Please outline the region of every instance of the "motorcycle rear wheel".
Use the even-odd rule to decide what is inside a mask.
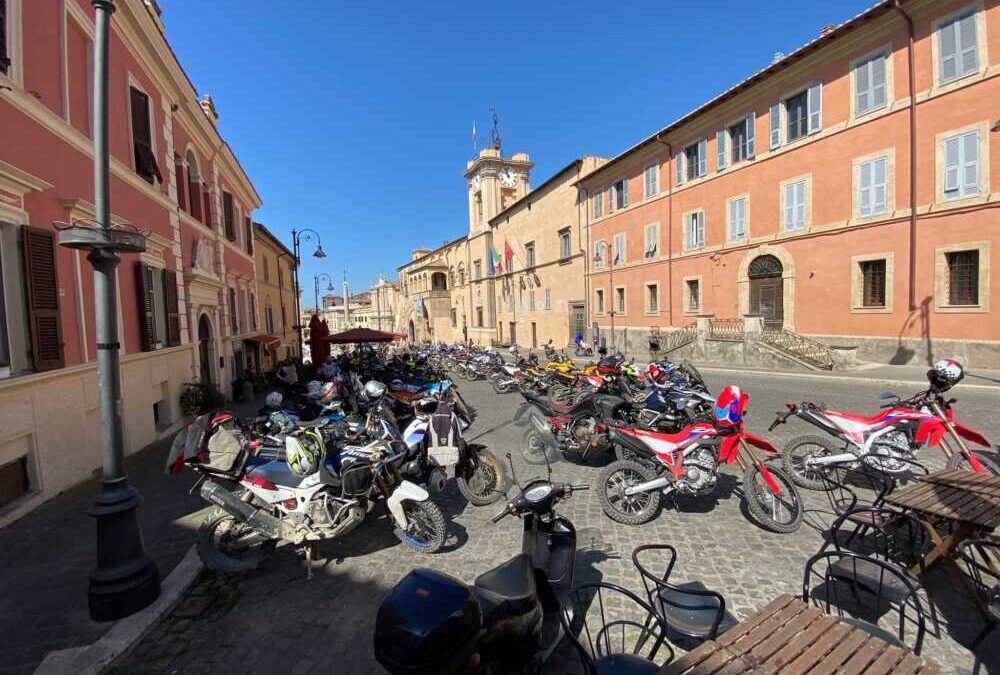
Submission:
[[[213,508],[199,527],[197,545],[197,551],[203,563],[210,569],[226,573],[241,573],[254,570],[274,549],[277,543],[275,540],[268,540],[245,547],[239,547],[239,539],[255,532],[252,528],[236,521],[233,516],[221,508]]]
[[[529,464],[538,465],[542,465],[546,463],[546,453],[549,453],[549,461],[556,460],[555,451],[545,439],[540,431],[534,427],[531,421],[529,425],[522,436],[519,449],[524,460]]]
[[[599,497],[602,509],[607,516],[616,522],[632,525],[641,525],[654,519],[659,512],[661,500],[661,490],[652,490],[629,496],[624,494],[624,490],[628,487],[653,480],[657,477],[657,472],[652,468],[633,460],[626,459],[610,463],[601,473],[599,479],[600,490]]]
[[[795,484],[806,489],[818,491],[824,491],[828,489],[828,484],[822,479],[828,475],[829,469],[821,467],[813,468],[807,468],[804,463],[806,458],[811,457],[837,454],[841,452],[829,439],[816,435],[806,435],[797,437],[788,442],[781,450],[782,467]]]
[[[781,491],[777,494],[773,493],[764,479],[759,465],[755,463],[744,473],[743,480],[744,501],[752,518],[764,528],[777,533],[790,533],[798,530],[801,525],[804,510],[800,494],[794,483],[785,472],[769,466],[768,470]]]
[[[468,462],[465,467],[461,469],[457,482],[460,493],[474,506],[483,506],[492,504],[504,497],[505,475],[501,465],[490,450],[482,449],[477,452],[478,460],[473,468]]]
[[[949,469],[960,469],[968,471],[973,470],[964,453],[959,452],[954,454],[948,461],[946,467]],[[977,452],[976,456],[988,475],[1000,476],[1000,467],[993,461],[983,456],[981,452]]]
[[[401,503],[407,522],[407,527],[404,531],[397,529],[396,534],[402,543],[412,549],[424,553],[436,553],[444,544],[447,533],[446,521],[439,507],[432,501],[420,501],[408,500]]]

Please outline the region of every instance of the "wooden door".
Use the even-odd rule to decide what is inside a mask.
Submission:
[[[780,330],[783,326],[783,279],[779,276],[750,278],[750,299],[751,313],[762,316],[765,329],[770,330]]]

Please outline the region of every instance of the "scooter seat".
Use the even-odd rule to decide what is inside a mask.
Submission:
[[[534,573],[530,559],[526,554],[518,554],[506,562],[493,569],[482,574],[475,579],[474,586],[483,608],[483,616],[490,616],[497,612],[502,612],[507,615],[519,615],[529,612],[538,602],[537,590]]]

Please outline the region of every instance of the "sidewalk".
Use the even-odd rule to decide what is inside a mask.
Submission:
[[[53,498],[18,520],[0,530],[0,633],[4,636],[0,648],[0,675],[28,675],[50,651],[91,644],[104,635],[113,624],[90,621],[87,600],[89,575],[96,564],[96,530],[94,522],[87,512],[99,490],[99,479],[92,477]],[[139,489],[144,503],[138,512],[147,551],[156,560],[162,580],[178,564],[194,541],[205,502],[196,495],[188,494],[195,480],[194,473],[164,475],[164,463],[172,438],[166,438],[126,458],[125,465],[130,483]],[[256,408],[256,403],[234,406],[234,412],[245,414]]]

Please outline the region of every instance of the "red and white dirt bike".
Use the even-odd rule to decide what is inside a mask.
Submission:
[[[821,404],[806,402],[788,405],[788,410],[777,414],[770,430],[794,415],[825,432],[828,436],[806,435],[794,438],[782,450],[783,467],[797,485],[814,490],[827,489],[823,476],[833,468],[853,468],[863,462],[886,474],[904,476],[908,473],[917,451],[923,447],[940,447],[945,454],[948,468],[961,468],[981,474],[1000,475],[1000,468],[991,460],[975,453],[968,443],[987,448],[991,447],[990,441],[981,433],[954,419],[954,399],[945,399],[943,393],[961,378],[961,370],[955,382],[943,383],[936,373],[941,367],[940,362],[927,373],[932,387],[905,400],[889,392],[882,393],[881,398],[890,401],[882,406],[883,412],[873,416],[856,415],[832,410]],[[950,367],[961,367],[952,361],[947,361]]]
[[[744,430],[742,420],[748,396],[737,387],[727,387],[720,394],[713,408],[714,424],[703,422],[691,424],[675,434],[623,427],[611,427],[608,431],[609,440],[615,445],[618,459],[603,469],[599,482],[599,497],[605,514],[617,522],[635,525],[650,522],[659,512],[662,494],[705,496],[716,489],[721,465],[737,464],[743,472],[743,498],[751,517],[767,530],[783,533],[793,532],[801,526],[803,507],[797,487],[781,470],[770,467],[753,451],[754,447],[770,455],[777,455],[777,450],[764,439]]]

